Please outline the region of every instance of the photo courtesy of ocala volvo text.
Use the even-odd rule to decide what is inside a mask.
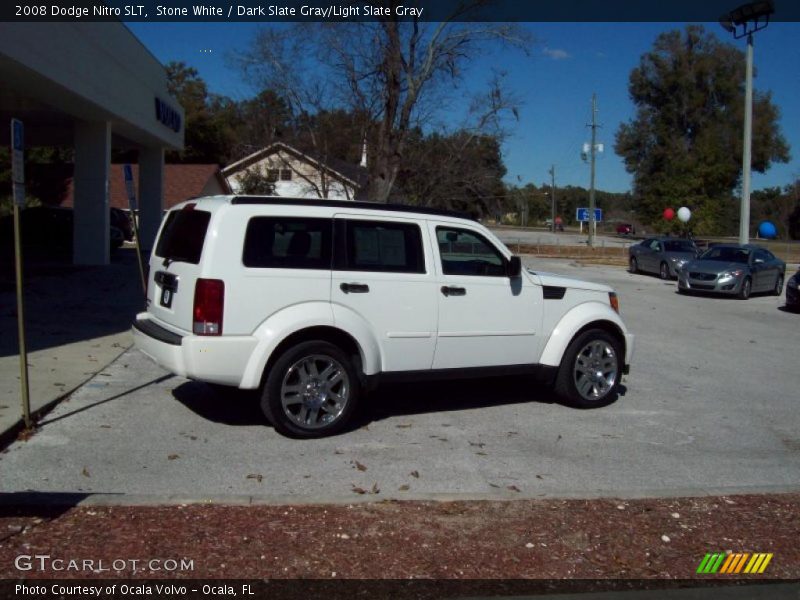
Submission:
[[[250,196],[201,197],[178,205],[165,214],[150,261],[146,311],[137,315],[133,329],[136,347],[164,368],[183,377],[246,390],[260,390],[261,407],[268,421],[282,434],[302,438],[318,437],[344,431],[361,401],[382,381],[529,374],[550,385],[564,402],[584,409],[613,403],[633,355],[633,338],[620,317],[618,297],[611,287],[522,268],[521,261],[484,226],[460,213],[392,204]],[[380,402],[377,393],[368,400]]]

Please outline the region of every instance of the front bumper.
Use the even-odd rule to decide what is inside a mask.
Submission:
[[[163,368],[177,375],[202,381],[238,387],[241,383],[244,370],[256,347],[257,339],[250,336],[198,336],[190,334],[179,334],[164,327],[158,323],[147,313],[140,313],[133,324],[132,331],[135,347]]]
[[[685,271],[678,272],[678,287],[683,290],[732,295],[738,295],[744,278],[738,277],[731,279],[721,280],[717,277],[711,280],[695,278]]]

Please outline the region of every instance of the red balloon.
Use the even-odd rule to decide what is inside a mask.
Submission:
[[[669,221],[673,219],[675,216],[675,211],[671,208],[666,208],[663,213],[663,215],[664,219]]]

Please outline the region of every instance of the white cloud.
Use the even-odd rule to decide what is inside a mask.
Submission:
[[[554,60],[562,60],[566,59],[571,58],[571,55],[566,51],[562,49],[556,49],[545,47],[542,51],[545,55]]]

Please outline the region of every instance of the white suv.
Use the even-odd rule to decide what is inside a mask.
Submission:
[[[137,315],[133,330],[136,346],[163,367],[183,377],[247,389],[261,389],[261,407],[277,431],[295,437],[316,437],[340,431],[352,415],[360,398],[379,380],[449,376],[468,377],[523,373],[537,374],[550,383],[565,401],[583,408],[611,403],[632,356],[633,340],[619,316],[616,294],[607,286],[521,269],[521,262],[489,231],[477,222],[454,213],[415,207],[355,202],[240,196],[197,198],[168,211],[150,261],[146,312]]]

